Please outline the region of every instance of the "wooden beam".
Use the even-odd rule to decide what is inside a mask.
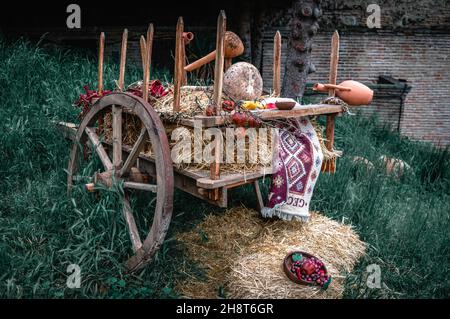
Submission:
[[[273,94],[277,97],[279,97],[281,93],[281,49],[282,45],[281,40],[281,35],[279,31],[277,31],[274,37],[274,42],[273,63]]]
[[[86,127],[85,131],[89,139],[92,143],[96,152],[98,155],[100,159],[106,170],[110,170],[114,167],[110,160],[105,149],[104,148],[98,136],[95,132],[95,128]]]
[[[104,32],[101,32],[99,41],[98,62],[98,95],[101,96],[103,95],[103,72],[104,54],[104,50],[105,36]],[[98,131],[103,133],[104,129],[104,116],[100,114],[98,121]]]
[[[130,237],[132,243],[133,249],[135,252],[139,250],[142,246],[142,244],[138,231],[134,217],[132,213],[131,206],[127,198],[124,198],[123,203],[123,214],[129,231]]]
[[[337,74],[339,55],[339,35],[337,31],[335,31],[332,37],[331,48],[330,63],[329,84],[336,85],[337,79]],[[334,98],[335,94],[335,89],[330,87],[329,92],[329,96]]]
[[[134,182],[130,182],[126,181],[128,182],[124,182],[124,187],[127,188],[139,190],[152,192],[155,193],[157,192],[157,185],[142,183]]]
[[[216,108],[216,114],[219,114],[221,110],[221,103],[223,83],[224,65],[224,57],[225,53],[224,51],[226,27],[226,16],[224,11],[222,10],[219,15],[217,23],[216,49],[215,68],[214,79],[213,102]]]
[[[182,67],[183,63],[182,58],[182,46],[184,46],[182,36],[184,29],[184,25],[183,18],[179,17],[176,28],[176,32],[175,55],[174,78],[174,95],[173,108],[173,112],[180,112],[181,88],[183,81],[183,72]]]
[[[214,79],[213,102],[216,108],[216,113],[220,114],[222,107],[223,70],[225,61],[225,33],[227,30],[227,18],[225,15],[225,11],[221,10],[218,18],[217,19],[216,51],[216,59],[214,69]],[[213,161],[210,165],[210,176],[212,180],[216,180],[220,178],[220,152],[219,148],[220,140],[216,138],[214,142],[215,143],[214,152],[214,157]],[[216,200],[219,196],[218,189],[213,189],[211,195],[211,200]]]
[[[148,49],[148,41],[142,41],[143,36],[142,38],[141,36],[141,42],[144,46],[144,50],[143,54],[144,56],[144,60],[143,65],[144,63],[143,81],[141,89],[142,89],[142,98],[146,101],[148,101],[148,90],[149,70],[149,65],[148,67],[149,61],[149,57],[147,49]]]
[[[127,48],[128,30],[124,29],[122,37],[121,53],[120,60],[120,69],[118,85],[120,91],[123,91],[124,89],[125,69],[126,61]]]
[[[145,73],[146,53],[146,41],[143,35],[142,37],[141,35],[140,40],[140,49],[142,65],[143,74]]]
[[[269,110],[265,110],[254,112],[256,116],[263,120],[279,119],[283,119],[299,117],[315,115],[340,113],[343,110],[341,105],[321,104],[313,104],[309,105],[302,105],[291,110],[279,110],[275,109]]]
[[[120,106],[112,105],[112,114],[113,118],[112,122],[113,132],[113,165],[115,169],[119,169],[122,163],[122,110]]]
[[[330,67],[329,84],[336,85],[337,79],[337,74],[339,55],[339,35],[336,30],[333,34],[331,44]],[[326,127],[326,138],[325,145],[329,151],[333,152],[334,148],[334,138],[335,118],[336,114],[332,114],[327,116]],[[336,169],[336,157],[328,161],[324,160],[322,167],[322,171],[326,172],[335,173]],[[328,92],[329,97],[335,97],[335,88],[330,88]]]
[[[122,176],[128,173],[131,169],[143,148],[145,144],[145,140],[148,135],[147,132],[145,125],[141,130],[140,134],[132,149],[125,162],[122,168],[121,168],[119,176]]]
[[[214,157],[211,164],[210,165],[210,177],[212,180],[216,180],[220,178],[220,145],[220,139],[215,137],[214,141],[215,147],[214,146],[213,157]]]

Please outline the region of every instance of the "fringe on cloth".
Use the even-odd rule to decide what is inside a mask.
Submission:
[[[309,221],[310,216],[309,212],[306,214],[302,214],[294,215],[290,213],[285,212],[282,208],[285,203],[286,202],[282,202],[282,203],[276,205],[272,208],[264,207],[262,208],[261,213],[262,217],[267,218],[271,218],[276,217],[289,221],[296,221],[305,222]]]

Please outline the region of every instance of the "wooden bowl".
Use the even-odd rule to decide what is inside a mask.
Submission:
[[[302,254],[302,256],[309,258],[313,257],[319,259],[319,258],[306,252],[302,251],[292,251],[284,258],[283,265],[283,269],[288,278],[292,281],[299,284],[304,285],[318,285],[314,282],[310,282],[303,280],[299,278],[293,273],[290,270],[293,263],[292,259],[292,255],[297,254]],[[323,269],[324,269],[326,274],[328,274],[328,270],[324,264]]]
[[[278,101],[274,103],[276,104],[277,109],[282,110],[290,110],[294,108],[296,104],[296,102],[290,101]]]

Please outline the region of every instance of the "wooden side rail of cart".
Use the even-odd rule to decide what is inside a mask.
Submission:
[[[213,179],[208,171],[194,171],[186,169],[179,169],[173,165],[174,179],[174,186],[183,191],[219,207],[226,208],[228,205],[227,191],[232,188],[238,187],[247,184],[254,184],[257,198],[258,209],[261,209],[263,205],[262,198],[259,188],[256,184],[259,179],[270,176],[272,172],[270,168],[251,172],[233,173],[221,173],[217,178]],[[267,110],[259,112],[258,117],[265,120],[295,118],[313,115],[323,115],[341,113],[343,110],[341,105],[313,104],[295,108],[289,111],[271,110]],[[215,117],[197,116],[192,119],[181,121],[183,125],[193,125],[193,120],[201,121],[204,127],[214,127],[222,125],[227,121],[226,117],[220,116]],[[138,169],[147,173],[155,177],[155,159],[142,153],[138,155],[137,165]],[[66,138],[75,140],[75,138],[78,126],[72,123],[59,122],[58,125],[62,130]],[[131,147],[127,145],[122,145],[123,158],[127,157],[131,151]],[[112,150],[112,143],[102,142],[109,155]]]

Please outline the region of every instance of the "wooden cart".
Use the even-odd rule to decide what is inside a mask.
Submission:
[[[144,77],[143,98],[123,91],[127,36],[127,29],[123,35],[118,90],[102,97],[94,103],[79,125],[68,123],[59,123],[67,137],[73,141],[68,168],[67,186],[70,192],[77,178],[77,164],[80,157],[80,146],[89,140],[92,147],[92,153],[97,155],[104,167],[103,172],[95,173],[91,182],[85,185],[90,191],[97,182],[109,187],[120,181],[124,187],[123,206],[123,215],[127,224],[134,253],[125,263],[130,272],[140,268],[150,261],[163,242],[171,220],[173,204],[174,186],[217,207],[227,207],[227,190],[246,184],[253,184],[259,208],[263,207],[263,201],[259,187],[258,180],[265,175],[271,175],[270,171],[257,171],[244,174],[233,174],[221,173],[219,161],[212,163],[210,172],[177,169],[172,163],[168,139],[163,123],[148,101],[147,94],[153,37],[153,26],[150,25],[146,39],[141,37]],[[303,106],[289,111],[273,110],[262,111],[257,115],[263,120],[294,118],[312,115],[329,115],[327,127],[328,148],[332,149],[335,115],[344,111],[341,105],[320,104]],[[139,234],[127,195],[128,191],[133,190],[156,193],[156,199],[153,223],[147,236],[143,239]],[[218,20],[214,90],[214,103],[220,109],[223,72],[232,62],[224,58],[224,39],[226,28],[226,13],[221,12]],[[181,86],[185,83],[184,63],[185,59],[183,38],[184,26],[181,17],[177,23],[176,36],[174,86],[174,110],[179,110]],[[135,114],[143,125],[140,134],[133,146],[122,144],[122,116],[125,112]],[[280,94],[280,75],[281,37],[278,31],[274,40],[274,74],[273,87],[275,94]],[[182,125],[193,125],[193,120],[201,121],[204,127],[222,127],[227,119],[223,116],[202,116],[183,120]],[[102,124],[103,116],[109,111],[112,115],[112,141],[105,143],[97,133],[98,126]],[[99,94],[103,93],[103,61],[104,33],[100,36],[99,65]],[[337,38],[335,36],[332,57],[330,83],[335,83],[337,62]],[[141,152],[145,141],[150,141],[154,156],[150,157]]]

